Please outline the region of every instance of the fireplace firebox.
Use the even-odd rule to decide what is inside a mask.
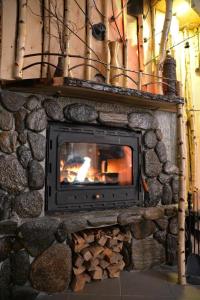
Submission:
[[[73,211],[128,207],[135,205],[142,205],[140,194],[140,185],[139,174],[141,157],[140,134],[133,131],[103,127],[99,127],[95,125],[90,126],[70,124],[54,123],[49,123],[47,134],[47,160],[46,169],[47,173],[46,182],[46,207],[48,211]]]

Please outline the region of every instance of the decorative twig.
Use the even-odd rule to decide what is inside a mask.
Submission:
[[[25,52],[26,36],[26,27],[27,7],[27,0],[19,0],[18,3],[19,14],[18,25],[18,34],[17,38],[16,55],[15,61],[14,76],[17,79],[22,79],[23,75],[23,71],[22,73],[23,68],[24,56]]]

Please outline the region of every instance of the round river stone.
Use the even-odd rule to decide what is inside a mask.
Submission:
[[[155,206],[158,204],[161,199],[163,186],[160,183],[157,179],[153,178],[149,178],[148,180],[147,178],[147,183],[149,190],[148,196],[145,200],[145,205],[146,207]]]
[[[29,148],[23,145],[24,146],[19,146],[17,149],[17,153],[18,159],[23,167],[23,168],[27,168],[28,167],[28,163],[32,160],[32,157],[31,152]]]
[[[14,119],[12,113],[11,113],[7,111],[0,105],[0,129],[5,130],[12,130],[14,122]]]
[[[51,99],[46,99],[43,104],[44,107],[47,115],[48,115],[49,119],[50,117],[51,119],[56,121],[63,120],[64,117],[62,107],[60,105],[58,101]]]
[[[28,139],[31,149],[33,157],[35,160],[42,161],[45,157],[46,142],[46,138],[42,135],[38,133],[30,132],[28,132]]]
[[[172,203],[172,190],[170,185],[169,184],[165,184],[163,187],[163,195],[161,201],[162,204],[164,205],[168,205]]]
[[[17,111],[22,107],[26,100],[27,99],[23,96],[17,93],[12,92],[4,90],[2,92],[1,90],[0,100],[3,106],[8,110],[12,112],[16,112]]]
[[[38,290],[43,291],[50,293],[61,292],[67,288],[69,284],[71,277],[72,263],[71,250],[69,246],[62,244],[55,244],[42,253],[32,264],[31,268],[30,279],[33,287]]]
[[[57,230],[59,223],[59,222],[56,218],[41,217],[24,223],[19,227],[18,232],[18,236],[19,236],[22,243],[27,250],[31,255],[35,257],[39,255],[53,243],[55,239],[55,234]]]
[[[10,261],[11,261],[12,277],[13,283],[17,285],[24,285],[28,279],[30,267],[29,255],[28,254],[25,250],[20,250],[19,252],[15,252],[11,254]]]
[[[46,128],[47,124],[47,117],[45,112],[44,109],[40,108],[40,109],[35,110],[30,113],[27,117],[26,122],[26,126],[27,124],[28,129],[32,130],[36,132],[38,132],[42,131]]]
[[[15,120],[15,129],[18,133],[22,133],[24,131],[25,127],[25,122],[27,114],[27,110],[23,108],[22,107],[19,111],[14,114]]]
[[[135,112],[130,114],[129,115],[129,127],[133,129],[137,128],[140,129],[145,130],[152,129],[156,129],[158,126],[158,122],[156,118],[151,114],[149,113],[139,112]]]
[[[0,171],[1,169],[0,176],[0,188],[9,192],[14,193],[18,193],[23,190],[24,190],[27,185],[27,179],[25,171],[21,165],[18,161],[15,156],[9,155],[11,156],[3,157],[5,156],[0,156]]]
[[[162,170],[162,166],[154,150],[152,149],[144,152],[145,171],[145,172],[148,177],[157,177],[161,171]]]
[[[41,214],[43,205],[43,199],[41,195],[38,191],[29,191],[31,192],[27,192],[19,194],[15,199],[14,204],[14,209],[18,215],[19,216],[23,218],[29,218],[37,217]]]
[[[157,143],[157,139],[155,134],[153,130],[148,130],[144,135],[144,143],[147,148],[151,148],[150,149],[155,147]]]
[[[11,154],[12,153],[16,150],[17,138],[17,132],[15,131],[2,131],[4,132],[0,132],[0,150],[5,153],[7,154]]]
[[[64,109],[64,114],[67,120],[68,119],[77,122],[82,123],[86,123],[94,121],[98,118],[98,115],[96,111],[92,106],[86,105],[76,103],[68,106]]]
[[[167,161],[167,155],[166,148],[164,143],[160,141],[161,142],[158,142],[155,148],[155,150],[160,161],[161,162],[163,163]]]
[[[43,168],[40,163],[39,163],[35,160],[33,160],[29,163],[28,168],[28,184],[30,189],[37,190],[41,189],[44,186],[45,176]]]

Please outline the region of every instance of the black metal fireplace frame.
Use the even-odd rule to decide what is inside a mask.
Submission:
[[[53,122],[49,122],[47,130],[47,140],[46,171],[46,183],[45,196],[46,210],[50,212],[55,211],[85,211],[115,208],[123,208],[133,206],[143,206],[140,182],[141,158],[141,134],[127,129],[110,128],[102,126],[93,125],[82,125],[69,123]],[[59,179],[59,160],[58,147],[64,142],[79,142],[98,143],[99,141],[103,144],[126,145],[131,147],[133,151],[133,159],[134,171],[133,184],[129,186],[119,186],[115,185],[103,186],[70,186],[70,185],[63,189],[60,188]]]

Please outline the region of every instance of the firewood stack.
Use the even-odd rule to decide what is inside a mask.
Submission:
[[[101,229],[89,230],[82,232],[74,233],[72,237],[72,246],[74,254],[73,263],[73,268],[74,278],[72,282],[72,287],[73,291],[79,291],[83,289],[86,283],[92,280],[101,280],[107,278],[114,278],[120,276],[120,272],[124,269],[125,265],[124,259],[121,253],[123,248],[123,242],[131,242],[131,235],[130,231],[122,233],[118,227],[114,227],[107,229]]]

